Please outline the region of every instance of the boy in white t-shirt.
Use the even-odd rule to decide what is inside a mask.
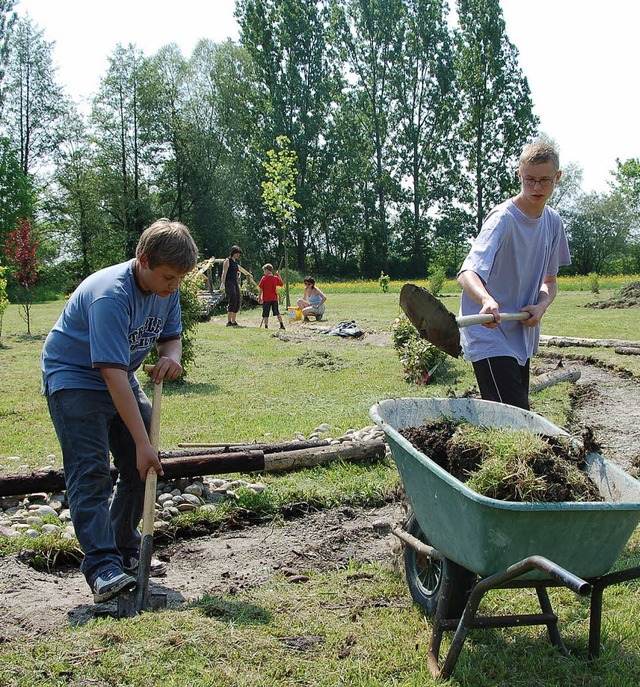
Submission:
[[[460,313],[464,315],[475,314],[493,314],[495,321],[485,325],[461,328],[461,342],[465,359],[471,360],[482,398],[528,409],[529,373],[530,357],[537,352],[541,319],[557,293],[557,274],[559,266],[571,264],[569,250],[561,218],[547,203],[561,175],[558,152],[548,143],[539,142],[526,146],[520,158],[518,172],[522,188],[519,194],[494,208],[487,217],[458,273],[458,282],[463,290]],[[530,317],[526,320],[502,322],[500,312],[530,312]]]

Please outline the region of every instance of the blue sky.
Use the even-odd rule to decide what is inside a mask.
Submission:
[[[541,119],[541,129],[553,138],[559,146],[563,163],[574,162],[584,169],[584,191],[606,191],[610,172],[615,166],[616,158],[640,157],[640,140],[638,121],[637,32],[640,25],[640,4],[634,0],[609,0],[603,3],[589,3],[584,0],[501,0],[508,36],[520,52],[520,66],[529,80],[536,112]],[[56,42],[54,59],[59,69],[59,79],[77,102],[94,94],[99,79],[107,70],[107,57],[118,43],[135,43],[147,56],[170,42],[176,42],[187,57],[199,38],[209,38],[217,42],[230,38],[238,40],[238,28],[233,15],[235,0],[109,0],[20,0],[16,8],[21,14],[28,13],[44,32],[47,40]]]

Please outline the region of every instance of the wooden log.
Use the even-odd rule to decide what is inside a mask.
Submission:
[[[204,455],[227,452],[232,448],[237,450],[240,446],[244,450],[260,450],[265,453],[272,453],[282,451],[287,451],[326,446],[331,442],[327,439],[311,439],[313,440],[296,441],[268,444],[263,443],[235,445],[235,444],[222,442],[209,444],[205,443],[199,444],[187,444],[181,443],[177,446],[186,447],[181,450],[173,450],[160,453],[162,457],[179,457],[199,455]]]
[[[599,347],[612,348],[619,347],[640,348],[640,341],[629,341],[614,339],[594,339],[574,337],[540,335],[540,344],[543,345],[561,347],[568,347],[572,346],[579,347],[588,347],[592,348]]]
[[[627,355],[640,355],[640,347],[616,347],[614,350],[616,354]]]
[[[291,451],[273,453],[265,455],[265,472],[271,472],[283,471],[326,464],[338,460],[350,461],[369,460],[381,460],[385,454],[385,443],[382,439],[364,442],[355,441],[320,447],[313,449],[303,449]]]
[[[202,455],[162,458],[164,480],[183,477],[254,472],[274,472],[326,464],[336,460],[354,461],[359,460],[375,460],[383,458],[385,453],[385,443],[381,440],[367,442],[346,442],[339,444],[298,449],[294,451],[274,452],[265,456],[265,451],[257,450],[237,452],[221,452]],[[66,489],[63,470],[48,469],[26,473],[5,474],[0,480],[0,497],[7,496],[24,495],[36,492],[54,492]],[[116,469],[112,467],[111,473],[114,484],[117,477]]]
[[[562,382],[575,382],[580,378],[581,374],[580,369],[575,367],[562,370],[558,370],[543,374],[533,378],[530,384],[530,392],[534,393],[553,385]]]

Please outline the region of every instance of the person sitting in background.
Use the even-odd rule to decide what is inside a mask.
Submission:
[[[300,309],[304,317],[304,322],[309,322],[309,316],[315,316],[317,321],[321,320],[325,310],[325,303],[327,299],[325,295],[316,285],[315,279],[309,276],[304,278],[304,290],[303,297],[297,300],[298,309]]]

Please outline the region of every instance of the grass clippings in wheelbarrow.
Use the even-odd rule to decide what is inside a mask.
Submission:
[[[416,427],[405,428],[399,432],[418,449],[474,491],[488,497],[506,501],[531,502],[603,501],[596,486],[583,470],[586,448],[569,438],[538,435],[527,430],[513,430],[483,427],[441,419]]]

